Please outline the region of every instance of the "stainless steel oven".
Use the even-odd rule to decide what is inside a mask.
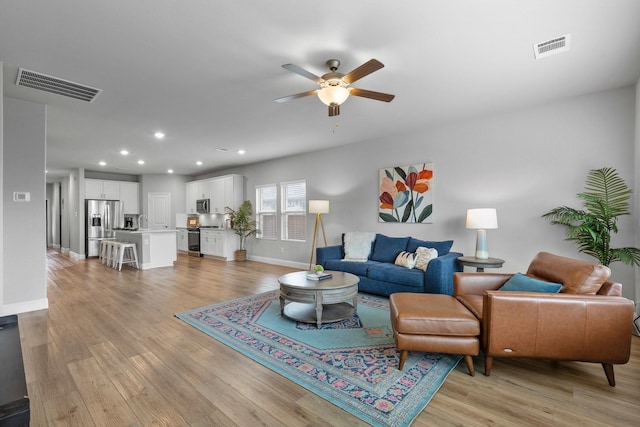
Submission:
[[[188,238],[188,254],[191,256],[196,256],[201,257],[200,248],[200,228],[187,228]]]

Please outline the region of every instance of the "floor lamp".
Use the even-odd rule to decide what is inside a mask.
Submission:
[[[313,240],[310,259],[309,270],[311,270],[313,261],[314,254],[317,246],[318,228],[320,224],[324,241],[324,246],[327,246],[325,231],[322,218],[323,214],[329,214],[329,200],[309,200],[309,206],[308,213],[316,215],[315,223]]]

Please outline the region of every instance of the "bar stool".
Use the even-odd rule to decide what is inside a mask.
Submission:
[[[107,251],[107,258],[106,265],[113,268],[116,268],[119,255],[120,248],[121,246],[121,242],[113,241],[109,241],[109,247]]]
[[[136,244],[132,243],[120,242],[118,245],[118,255],[116,263],[115,268],[117,267],[120,272],[123,264],[135,264],[136,268],[139,269],[137,254]]]
[[[98,259],[101,264],[105,264],[107,256],[107,250],[109,246],[109,241],[105,240],[102,240],[101,243],[99,255]]]

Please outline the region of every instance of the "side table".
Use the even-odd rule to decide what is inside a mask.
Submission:
[[[464,256],[456,259],[462,266],[476,267],[477,272],[484,272],[484,268],[501,268],[505,261],[505,260],[497,258],[480,259],[472,256]]]

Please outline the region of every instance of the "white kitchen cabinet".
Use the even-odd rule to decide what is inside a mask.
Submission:
[[[120,200],[120,182],[118,181],[101,180],[89,179],[85,179],[85,199],[97,199],[116,200]]]
[[[210,190],[210,202],[211,204],[210,213],[225,213],[225,182],[226,178],[220,178],[213,180],[209,182]]]
[[[210,199],[210,213],[224,214],[227,206],[233,209],[237,209],[244,200],[244,178],[240,175],[229,175],[220,177],[186,183],[186,213],[196,213],[196,200],[201,199]]]
[[[224,206],[228,206],[235,210],[241,205],[244,200],[244,181],[243,176],[239,175],[230,175],[224,178],[224,185],[225,189],[224,193],[225,197],[224,202]]]
[[[124,212],[127,214],[140,214],[139,199],[139,188],[140,184],[136,182],[120,182],[120,196],[119,200],[124,203]]]
[[[188,231],[185,229],[178,229],[177,232],[177,250],[187,252],[188,250]]]
[[[225,250],[225,231],[201,229],[200,233],[201,241],[201,253],[207,255],[211,255],[221,257],[226,257]]]
[[[186,214],[192,214],[196,213],[196,201],[198,198],[198,187],[197,182],[187,182],[186,185]]]

